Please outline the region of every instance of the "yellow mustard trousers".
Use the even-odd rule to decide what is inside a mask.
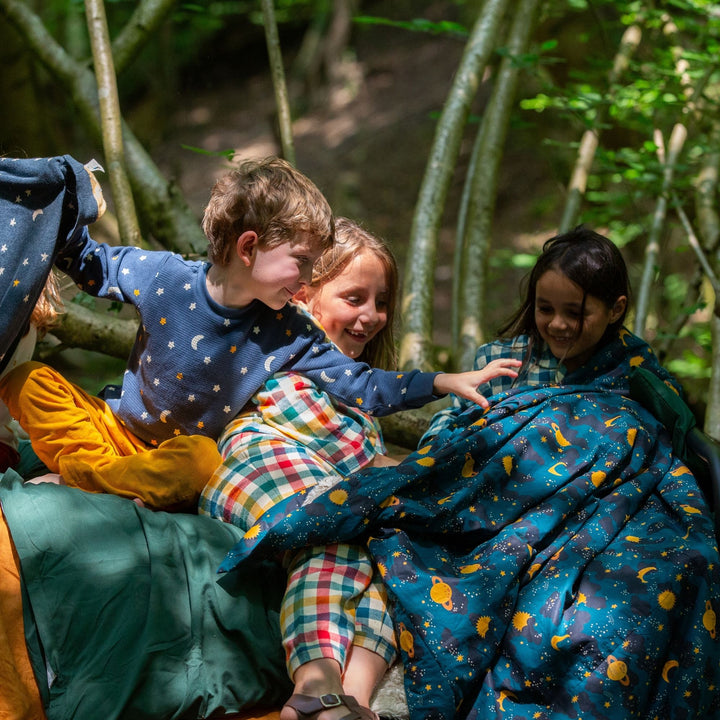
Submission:
[[[170,510],[195,510],[200,492],[222,461],[215,440],[201,435],[179,436],[152,447],[126,429],[104,401],[88,393],[45,364],[32,361],[19,365],[0,379],[0,397],[29,436],[34,451],[51,472],[60,474],[64,483],[91,492],[105,493],[140,499],[149,508]]]

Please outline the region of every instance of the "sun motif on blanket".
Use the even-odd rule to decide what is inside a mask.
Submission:
[[[338,505],[342,505],[346,502],[348,497],[348,493],[344,490],[340,489],[336,489],[329,493],[328,497],[333,504]]]
[[[250,540],[257,538],[260,532],[260,525],[256,524],[251,527],[245,534],[245,539]]]
[[[488,616],[482,616],[476,621],[475,628],[478,634],[481,638],[485,638],[486,634],[489,629],[491,618]]]
[[[522,631],[526,626],[531,616],[529,613],[522,611],[517,611],[513,616],[512,621],[513,627],[518,631]]]

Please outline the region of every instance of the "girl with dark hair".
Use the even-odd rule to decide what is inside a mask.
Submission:
[[[498,332],[499,339],[479,347],[473,367],[478,370],[499,357],[514,358],[523,361],[516,378],[499,376],[479,387],[478,391],[487,397],[512,388],[561,383],[568,374],[584,366],[602,348],[623,333],[630,334],[622,328],[628,307],[630,292],[627,268],[619,249],[610,239],[581,225],[570,231],[547,240],[535,265],[526,280],[525,299],[517,311]],[[421,444],[437,434],[470,404],[454,396],[452,405],[436,414]]]

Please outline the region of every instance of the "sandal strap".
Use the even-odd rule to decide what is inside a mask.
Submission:
[[[317,697],[300,694],[293,694],[285,704],[295,710],[302,720],[312,720],[324,710],[344,706],[351,712],[343,716],[341,720],[375,720],[376,716],[372,711],[359,705],[354,696],[331,693]]]

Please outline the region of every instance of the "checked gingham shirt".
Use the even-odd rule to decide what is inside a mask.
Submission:
[[[487,398],[510,389],[525,386],[539,386],[558,383],[562,381],[567,371],[544,343],[539,347],[535,346],[530,360],[522,369],[517,378],[506,376],[499,376],[478,387],[478,391]],[[513,358],[525,362],[529,340],[528,335],[521,335],[514,338],[502,339],[481,345],[478,349],[472,369],[479,370],[495,359],[504,358]],[[421,439],[419,446],[426,444],[429,440],[451,424],[458,415],[473,405],[470,401],[452,395],[452,404],[435,414],[428,429]]]

